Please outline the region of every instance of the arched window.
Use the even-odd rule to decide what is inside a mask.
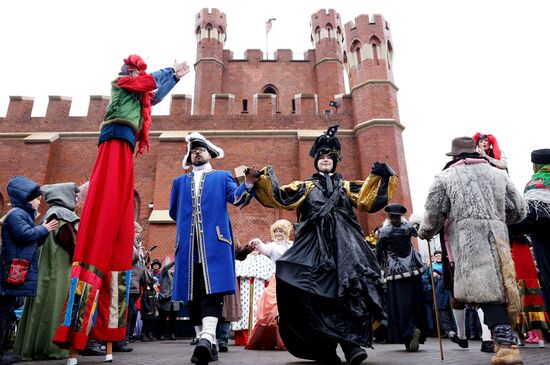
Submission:
[[[137,191],[134,191],[134,221],[139,221],[141,205],[141,200],[139,195]]]
[[[378,49],[377,45],[373,43],[372,46],[373,59],[375,64],[378,65],[379,65]]]
[[[212,28],[213,28],[211,24],[209,24],[211,23],[207,24],[205,28],[207,31],[207,38],[210,39],[212,34]]]
[[[372,52],[373,60],[375,65],[379,65],[379,50],[378,52],[379,47],[381,44],[380,40],[375,36],[374,36],[370,38],[369,43],[371,43],[372,48]]]
[[[225,35],[223,30],[222,27],[218,27],[218,41],[222,42],[222,44],[225,40]]]
[[[387,61],[388,67],[390,70],[392,66],[393,56],[393,49],[391,44],[392,43],[388,41],[387,46]]]
[[[273,85],[269,84],[269,85],[264,86],[262,90],[262,93],[277,95],[278,95],[278,91],[276,87]],[[276,111],[279,112],[278,103],[279,103],[278,96],[276,99]]]
[[[197,42],[200,42],[201,40],[201,30],[200,26],[196,28],[196,38]]]
[[[317,27],[315,30],[315,38],[316,42],[320,42],[321,38],[321,31],[320,27]]]
[[[357,40],[356,40],[352,43],[350,51],[355,58],[356,64],[358,68],[359,68],[362,61],[361,52],[361,43]],[[352,60],[352,64],[353,66],[353,62]]]
[[[277,95],[277,91],[275,87],[272,85],[266,85],[263,89],[262,93],[267,93]]]
[[[337,27],[336,30],[336,37],[338,41],[342,42],[344,41],[342,33],[340,27]]]
[[[334,38],[334,35],[333,28],[331,24],[327,24],[325,28],[326,28],[328,36],[329,39]]]

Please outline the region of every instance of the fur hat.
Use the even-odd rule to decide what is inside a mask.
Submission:
[[[447,156],[457,156],[463,153],[476,153],[476,143],[472,137],[464,136],[466,137],[459,137],[452,140],[452,147],[451,152],[446,153]]]
[[[290,235],[292,227],[292,223],[285,219],[280,219],[273,223],[270,228],[272,239],[275,240],[274,235],[274,231],[279,228],[283,230],[285,234],[286,239],[288,239]]]
[[[550,164],[550,149],[540,149],[532,151],[531,156],[531,162],[535,164],[539,164],[543,165]]]
[[[211,142],[206,139],[203,135],[197,132],[193,132],[184,137],[187,142],[187,151],[182,161],[182,168],[186,169],[190,168],[191,164],[191,149],[198,147],[205,147],[210,154],[212,158],[220,159],[224,157],[224,153],[223,149],[215,145]]]
[[[341,160],[341,146],[339,141],[336,136],[339,125],[338,124],[330,126],[325,133],[318,137],[315,141],[310,151],[310,156],[314,158],[314,166],[316,170],[318,170],[317,163],[319,159],[322,155],[329,155],[334,162],[332,172],[336,170],[337,163]]]
[[[385,212],[389,214],[396,215],[402,215],[406,213],[407,212],[407,208],[400,204],[395,203],[393,204],[387,205],[384,209]]]

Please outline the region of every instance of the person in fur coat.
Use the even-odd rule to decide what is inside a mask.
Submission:
[[[494,364],[523,364],[512,327],[516,320],[520,304],[515,272],[510,251],[507,225],[519,222],[525,218],[527,211],[526,201],[515,187],[509,177],[495,169],[477,152],[474,139],[470,137],[458,137],[452,141],[452,151],[446,154],[453,158],[446,169],[437,175],[430,189],[425,206],[425,215],[419,230],[419,238],[430,239],[445,226],[450,248],[455,261],[454,296],[457,300],[480,305],[485,314],[485,321],[495,336],[497,352],[490,362]]]

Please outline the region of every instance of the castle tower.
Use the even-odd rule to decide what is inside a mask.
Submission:
[[[316,88],[318,96],[319,110],[329,109],[329,101],[334,100],[336,94],[343,94],[345,91],[343,69],[342,47],[343,41],[342,23],[339,14],[333,9],[326,10],[322,9],[311,15],[311,37],[315,50],[315,62]]]
[[[381,15],[361,15],[355,18],[355,22],[349,22],[345,24],[345,34],[346,42],[344,54],[344,64],[349,78],[350,92],[352,96],[353,114],[357,144],[359,148],[361,168],[364,177],[368,174],[375,161],[387,162],[395,171],[399,177],[399,186],[392,201],[401,203],[411,209],[411,199],[402,136],[404,128],[399,119],[397,99],[397,88],[393,81],[392,64],[393,48],[390,27]]]
[[[212,102],[212,94],[221,93],[222,89],[223,53],[223,49],[226,38],[226,15],[215,8],[211,9],[204,8],[196,15],[195,22],[195,29],[197,44],[197,58],[195,66],[194,114],[210,114]]]

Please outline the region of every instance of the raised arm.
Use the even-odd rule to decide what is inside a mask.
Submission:
[[[255,189],[253,194],[260,203],[266,207],[293,210],[300,206],[313,188],[313,183],[306,181],[295,181],[287,185],[280,186],[277,178],[271,166],[267,166],[258,172],[259,175],[254,184]]]
[[[374,166],[370,174],[365,181],[344,181],[344,188],[348,196],[352,203],[359,211],[363,211],[371,213],[375,212],[386,206],[391,199],[397,187],[398,178],[390,167],[384,163],[375,162]]]

